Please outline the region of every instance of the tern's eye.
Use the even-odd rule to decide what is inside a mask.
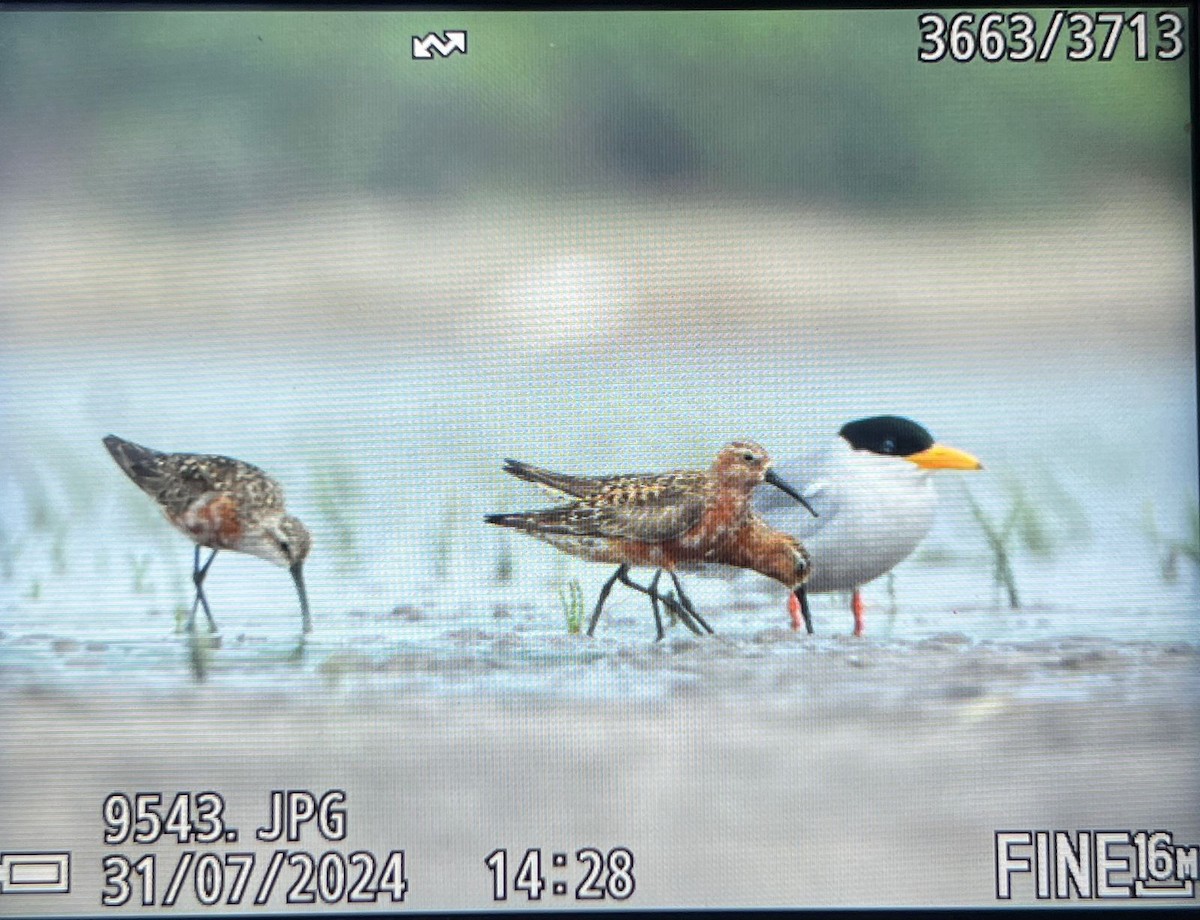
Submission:
[[[292,556],[290,545],[286,540],[280,540],[280,547],[283,553],[289,558],[293,557]]]
[[[890,455],[896,453],[897,448],[895,440],[892,438],[886,438],[882,444],[882,452]]]

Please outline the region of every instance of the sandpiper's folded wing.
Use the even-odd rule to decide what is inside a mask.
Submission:
[[[534,483],[554,493],[580,498],[593,494],[603,488],[604,478],[588,477],[559,473],[511,459],[505,459],[504,470],[517,478]]]
[[[109,434],[103,441],[113,458],[134,483],[158,502],[169,513],[180,514],[194,502],[211,493],[242,493],[257,506],[265,508],[284,508],[283,490],[277,482],[256,466],[224,456],[159,452]]]
[[[489,516],[488,522],[535,532],[573,536],[660,542],[680,537],[699,523],[705,510],[704,496],[684,483],[668,481],[630,483],[626,477],[624,482],[582,501],[557,508],[541,511]]]

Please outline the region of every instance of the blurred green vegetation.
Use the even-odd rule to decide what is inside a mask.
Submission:
[[[515,564],[511,539],[506,534],[502,534],[494,540],[495,550],[495,559],[493,569],[493,576],[495,581],[500,584],[509,584],[514,580]],[[0,551],[3,547],[3,535],[0,533]]]
[[[361,567],[361,553],[355,534],[355,522],[360,519],[364,493],[359,476],[352,467],[334,452],[323,452],[310,462],[311,500],[323,522],[322,534],[329,542],[328,550],[336,560],[335,569],[340,575],[355,574]]]
[[[1079,548],[1089,542],[1092,535],[1086,511],[1048,466],[1034,464],[1018,478],[1011,474],[1000,477],[999,484],[1005,500],[1001,510],[988,510],[980,504],[965,483],[959,483],[967,505],[987,546],[995,585],[1004,592],[1009,608],[1018,610],[1022,605],[1012,562],[1020,548],[1031,559],[1046,561],[1052,560],[1067,547]]]
[[[435,531],[431,534],[429,556],[432,561],[434,583],[443,584],[449,580],[453,561],[459,542],[462,526],[461,501],[457,490],[450,488],[444,492],[441,516]]]
[[[2,509],[4,520],[0,522],[0,583],[25,583],[24,598],[33,601],[42,600],[46,587],[57,582],[79,580],[83,570],[106,575],[115,569],[128,573],[132,591],[138,594],[183,596],[190,586],[177,538],[164,521],[158,507],[129,483],[119,487],[119,513],[143,525],[145,545],[133,552],[118,551],[90,531],[87,524],[104,518],[102,507],[111,473],[106,464],[89,466],[89,459],[52,433],[23,432],[19,440],[36,462],[18,456],[3,470],[3,478],[11,481],[10,505]]]
[[[1193,497],[1180,503],[1180,530],[1185,535],[1179,536],[1164,532],[1159,526],[1153,504],[1147,499],[1143,506],[1144,520],[1144,530],[1159,556],[1162,576],[1165,582],[1172,583],[1178,580],[1181,560],[1188,561],[1192,576],[1200,574],[1200,500]]]
[[[577,635],[581,633],[585,615],[585,609],[581,585],[578,579],[572,579],[569,583],[560,584],[558,591],[559,598],[568,634]]]
[[[462,197],[490,194],[687,194],[877,207],[1049,208],[1118,176],[1186,185],[1189,156],[1188,63],[1135,62],[1128,34],[1112,62],[1068,62],[1060,52],[1047,63],[917,63],[918,11],[489,13],[94,11],[0,12],[0,162],[61,166],[91,192],[137,202],[165,220],[213,220],[313,195],[351,192]],[[469,55],[425,62],[411,60],[411,36],[449,27],[469,31]]]

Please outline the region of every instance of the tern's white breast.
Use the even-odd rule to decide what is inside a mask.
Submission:
[[[812,556],[813,573],[807,587],[814,592],[849,591],[886,573],[910,555],[932,527],[937,496],[928,472],[901,458],[889,457],[852,449],[840,438],[835,445],[797,465],[788,467],[785,477],[793,477],[820,515],[814,519],[802,508],[770,498],[764,510],[772,525],[798,537]]]

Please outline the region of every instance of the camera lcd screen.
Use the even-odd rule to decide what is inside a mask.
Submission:
[[[235,914],[515,908],[896,907],[1116,903],[1195,905],[1198,872],[1200,513],[1197,496],[1193,7],[822,10],[98,10],[4,6],[0,32],[0,915]]]

